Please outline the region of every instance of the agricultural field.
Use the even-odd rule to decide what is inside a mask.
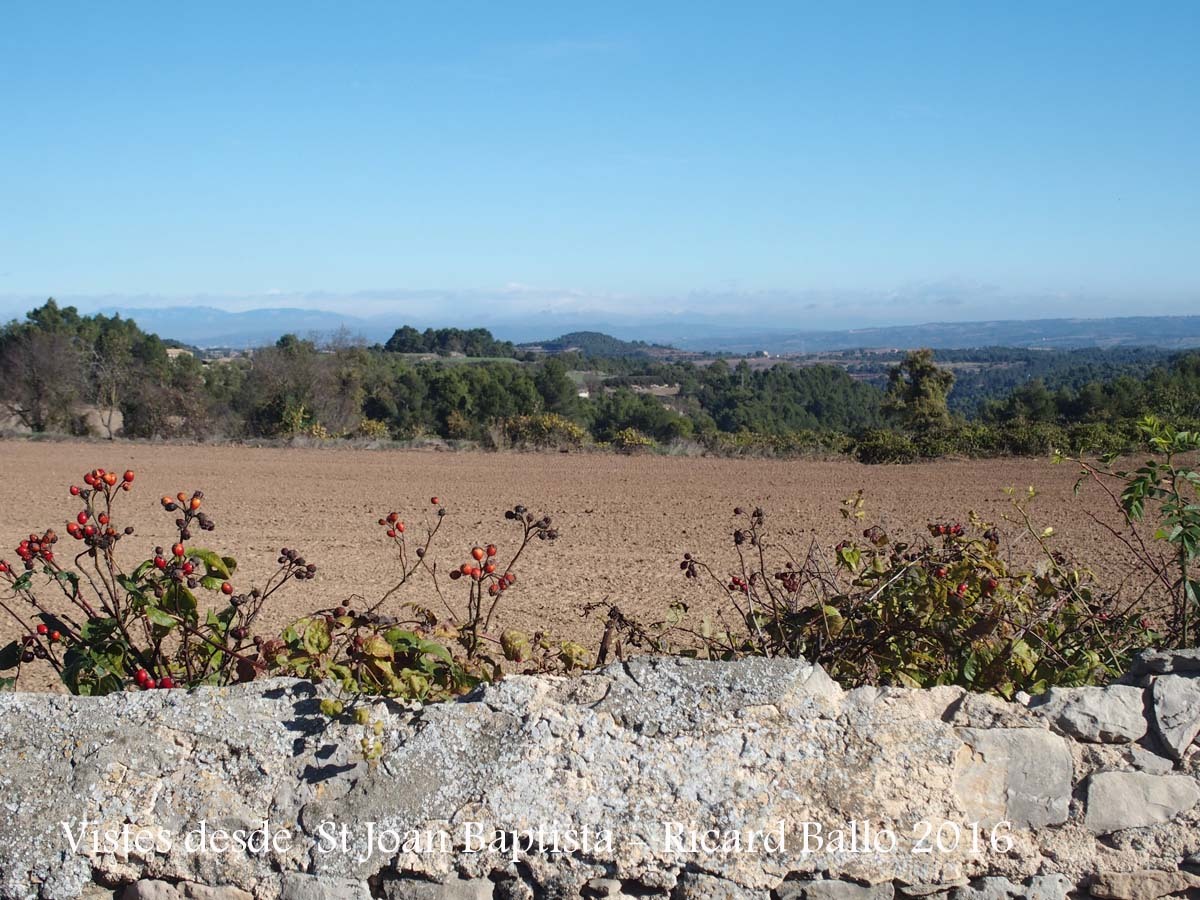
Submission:
[[[610,601],[645,621],[663,618],[671,601],[684,600],[698,618],[714,613],[717,595],[682,577],[678,563],[686,551],[729,565],[731,514],[736,505],[764,507],[776,538],[802,551],[814,538],[827,548],[870,524],[879,524],[895,537],[921,537],[927,521],[967,521],[970,509],[999,524],[1007,551],[1029,560],[1033,544],[1017,525],[1001,519],[1012,510],[1003,488],[1035,485],[1041,493],[1032,507],[1039,526],[1053,525],[1055,545],[1096,570],[1103,583],[1116,584],[1127,569],[1117,543],[1089,514],[1114,522],[1112,511],[1094,490],[1073,497],[1075,469],[1038,459],[940,461],[902,466],[865,466],[845,459],[785,461],[580,453],[510,453],[271,448],[131,443],[6,441],[0,449],[0,557],[15,561],[14,547],[31,532],[53,527],[60,533],[59,557],[75,551],[64,529],[80,508],[67,489],[95,466],[137,472],[130,493],[120,493],[113,524],[136,528],[118,549],[130,565],[150,556],[156,543],[170,545],[173,515],[162,511],[161,496],[204,490],[204,508],[217,527],[192,541],[240,560],[234,581],[239,591],[261,583],[274,571],[281,547],[295,548],[319,567],[316,579],[284,588],[265,611],[256,632],[270,636],[306,611],[379,599],[397,580],[397,561],[377,520],[395,510],[406,523],[410,541],[436,520],[433,496],[448,512],[429,555],[443,573],[467,560],[471,547],[495,542],[503,556],[516,538],[503,512],[517,503],[552,517],[558,541],[532,544],[517,566],[519,581],[500,606],[502,625],[532,632],[543,629],[596,650],[602,618],[582,619],[580,609],[590,602]],[[395,593],[384,610],[400,615],[406,601],[441,608],[427,580],[417,579]],[[860,489],[865,492],[867,517],[855,527],[838,515],[842,500]],[[465,599],[464,582],[441,580],[446,600],[459,609]],[[18,634],[12,620],[0,621],[0,646]],[[54,688],[49,680],[21,678],[25,688]]]

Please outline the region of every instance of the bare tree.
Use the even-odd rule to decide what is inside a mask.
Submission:
[[[44,432],[55,426],[64,427],[70,424],[83,387],[83,362],[76,340],[67,333],[28,328],[9,335],[0,358],[0,400],[9,413],[34,432]]]

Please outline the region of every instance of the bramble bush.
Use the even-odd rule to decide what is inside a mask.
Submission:
[[[338,690],[326,703],[326,712],[341,713],[347,699],[360,694],[384,694],[426,701],[444,699],[501,676],[507,664],[524,664],[526,672],[576,669],[586,661],[586,650],[568,642],[556,648],[545,634],[530,636],[512,630],[496,633],[500,605],[517,584],[516,564],[532,545],[558,539],[550,516],[536,516],[519,504],[503,514],[518,534],[515,549],[505,555],[496,543],[484,542],[469,549],[466,561],[443,572],[432,558],[435,540],[448,512],[437,497],[432,498],[435,516],[424,524],[421,539],[410,547],[412,530],[395,510],[377,520],[399,564],[400,579],[371,604],[356,608],[349,602],[305,616],[288,627],[280,638],[262,643],[263,657],[271,672],[336,683]],[[389,601],[420,576],[441,604],[438,610],[412,600],[401,605],[405,617],[382,611]],[[450,603],[440,581],[444,573],[446,580],[466,585],[465,614]]]
[[[558,539],[549,516],[535,516],[520,504],[504,513],[518,533],[515,548],[507,556],[491,541],[469,548],[467,563],[442,571],[432,557],[433,544],[447,513],[437,497],[431,498],[435,514],[415,548],[408,545],[409,530],[395,511],[377,520],[399,563],[400,579],[373,604],[357,598],[297,619],[274,638],[255,633],[256,622],[268,602],[289,582],[312,580],[318,569],[293,548],[280,549],[277,569],[262,588],[241,592],[234,586],[235,558],[190,544],[194,532],[214,531],[201,491],[162,497],[162,510],[176,516],[174,542],[130,569],[116,551],[135,532],[116,523],[115,509],[134,485],[134,471],[119,476],[97,467],[69,490],[84,506],[65,528],[81,549],[70,561],[62,560],[58,534],[50,528],[30,535],[17,546],[18,565],[0,559],[0,581],[10,589],[0,600],[0,612],[17,624],[22,636],[0,650],[1,688],[14,686],[24,667],[39,661],[49,665],[73,694],[98,695],[121,690],[225,685],[272,673],[337,683],[337,698],[359,694],[383,694],[424,700],[448,698],[501,675],[506,666],[528,671],[568,671],[588,663],[588,653],[580,645],[497,628],[500,603],[517,585],[516,563],[532,545]],[[407,616],[393,615],[386,603],[422,575],[445,609],[409,602],[399,607]],[[447,600],[441,578],[466,585],[465,615]],[[328,712],[341,712],[343,701],[334,697],[327,702]],[[218,602],[204,603],[206,592]]]
[[[1087,481],[1102,489],[1121,512],[1124,530],[1109,529],[1130,552],[1137,566],[1150,576],[1150,586],[1160,586],[1171,599],[1167,643],[1178,648],[1200,644],[1200,578],[1196,572],[1200,551],[1200,471],[1193,462],[1200,449],[1200,431],[1180,430],[1151,415],[1138,422],[1137,432],[1141,448],[1154,455],[1133,471],[1115,468],[1116,452],[1097,460],[1073,459],[1082,468],[1076,491]],[[1152,535],[1159,546],[1166,545],[1167,553],[1159,553],[1146,543],[1137,525],[1146,518],[1148,506],[1160,523]]]
[[[1013,500],[1017,519],[1036,544],[1042,558],[1034,569],[1013,568],[1001,555],[999,529],[972,515],[968,522],[929,523],[927,539],[895,540],[876,524],[865,529],[860,539],[844,540],[828,555],[814,542],[800,552],[774,542],[763,508],[734,510],[731,559],[719,565],[686,553],[679,565],[686,577],[704,585],[723,600],[717,622],[689,623],[686,604],[677,604],[666,620],[643,626],[609,607],[609,622],[623,643],[654,651],[722,659],[755,656],[803,658],[819,663],[843,685],[888,684],[915,687],[952,684],[1011,697],[1020,689],[1037,694],[1052,685],[1084,685],[1106,680],[1123,672],[1133,652],[1159,640],[1149,621],[1135,609],[1099,592],[1087,570],[1075,566],[1049,544],[1052,529],[1037,530],[1028,512],[1027,501]],[[846,501],[842,513],[856,523],[865,515],[862,492]]]
[[[161,506],[166,514],[176,514],[173,545],[155,547],[151,556],[129,570],[115,552],[122,541],[133,536],[134,528],[118,526],[115,511],[133,485],[136,473],[128,469],[121,476],[98,467],[83,475],[82,485],[72,485],[68,491],[83,507],[65,529],[80,549],[73,557],[64,552],[54,529],[32,533],[15,548],[20,565],[0,559],[0,575],[11,591],[0,599],[0,611],[16,622],[24,635],[0,650],[0,671],[15,671],[1,686],[13,686],[23,667],[40,659],[50,666],[73,694],[98,695],[123,690],[223,684],[252,679],[261,669],[258,652],[249,635],[264,605],[288,582],[312,580],[317,568],[291,549],[281,550],[278,568],[262,589],[239,592],[232,580],[237,564],[234,558],[190,544],[194,531],[213,532],[216,524],[204,511],[201,491],[162,497]],[[217,608],[203,609],[197,591],[209,593],[219,600]]]

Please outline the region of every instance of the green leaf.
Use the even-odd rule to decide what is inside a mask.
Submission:
[[[169,629],[176,627],[179,621],[176,618],[158,607],[152,606],[148,606],[144,612],[145,616],[153,625]]]
[[[0,693],[14,691],[16,684],[16,678],[12,677],[4,677],[0,679]]]
[[[313,618],[304,630],[303,641],[304,648],[312,655],[318,656],[326,651],[332,643],[328,627],[324,620],[320,618]]]
[[[232,568],[236,568],[236,561],[233,567],[229,566],[225,558],[210,550],[195,548],[188,548],[186,555],[190,557],[199,559],[204,565],[209,576],[227,580],[232,576]]]
[[[384,660],[390,660],[394,658],[394,649],[385,638],[377,634],[373,634],[364,640],[362,651],[364,654],[375,659]]]
[[[165,609],[187,619],[194,619],[197,609],[197,602],[195,596],[184,586],[177,584],[172,584],[165,591],[161,606]]]

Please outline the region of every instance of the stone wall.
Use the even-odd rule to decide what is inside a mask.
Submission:
[[[513,677],[457,703],[415,708],[374,700],[333,721],[319,714],[319,690],[307,682],[271,681],[222,690],[146,692],[99,698],[0,694],[0,894],[4,897],[249,898],[470,898],[620,898],[845,900],[921,897],[965,899],[1200,896],[1200,651],[1146,654],[1120,686],[1055,691],[1025,703],[1008,703],[953,688],[841,690],[821,669],[800,662],[753,660],[731,664],[643,658],[572,679]]]

